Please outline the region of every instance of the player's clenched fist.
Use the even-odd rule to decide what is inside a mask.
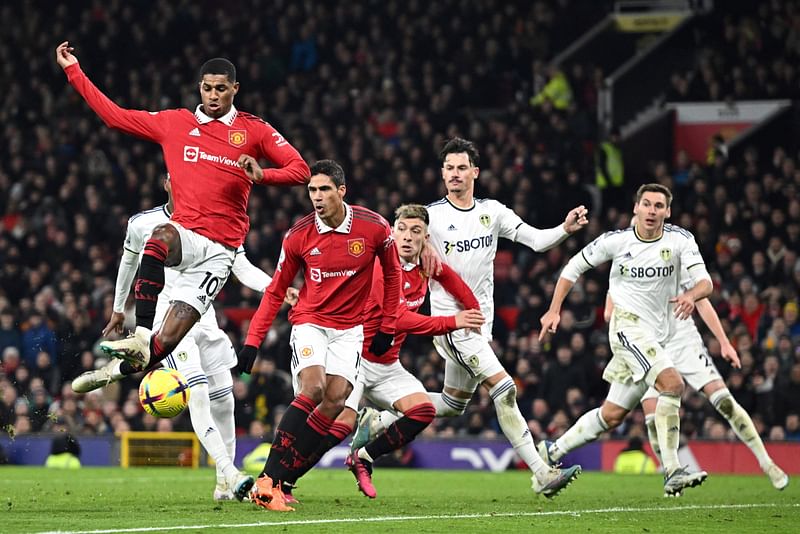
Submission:
[[[563,226],[565,231],[569,233],[573,233],[579,230],[584,226],[588,224],[588,211],[586,207],[581,205],[570,211],[567,215]]]
[[[248,154],[243,154],[239,156],[238,162],[239,166],[244,170],[249,179],[255,183],[260,183],[263,179],[263,172],[256,159]]]

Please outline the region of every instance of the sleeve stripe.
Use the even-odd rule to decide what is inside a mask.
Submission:
[[[592,263],[588,261],[585,255],[583,250],[581,250],[581,255],[584,260],[591,268],[595,268],[595,267]]]
[[[135,251],[126,247],[123,247],[123,250],[130,252],[137,255],[141,253],[141,251]]]
[[[698,262],[700,263],[693,264],[687,267],[687,270],[697,266],[700,265],[704,265],[704,263],[702,262]]]

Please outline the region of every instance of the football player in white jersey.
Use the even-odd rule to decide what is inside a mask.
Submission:
[[[676,226],[665,224],[665,219],[669,217],[672,195],[669,189],[659,184],[644,184],[637,192],[634,210],[636,222],[632,228],[604,233],[570,259],[558,279],[549,310],[541,318],[540,340],[558,328],[562,303],[581,274],[607,261],[612,260],[609,283],[609,293],[615,304],[609,327],[609,339],[613,355],[602,377],[612,385],[611,397],[616,383],[625,386],[642,383],[654,387],[659,392],[654,419],[665,472],[664,490],[666,495],[680,495],[683,489],[701,484],[707,476],[706,472],[691,473],[679,464],[678,449],[680,417],[679,410],[684,383],[664,346],[673,336],[675,319],[684,320],[692,314],[697,300],[707,297],[712,291],[711,280],[692,233]],[[587,413],[574,425],[589,433],[600,433],[608,429],[607,412],[602,407]],[[695,282],[689,290],[679,293],[679,277],[684,267]],[[560,455],[558,441],[544,452],[552,459]],[[561,441],[568,450],[572,448],[568,441],[572,435]]]
[[[216,463],[217,480],[213,496],[215,500],[242,499],[253,485],[253,478],[238,471],[233,464],[235,453],[235,435],[233,385],[230,369],[237,364],[236,354],[228,336],[217,324],[215,310],[211,306],[162,364],[182,372],[190,387],[189,408],[192,425],[201,443]],[[168,221],[172,211],[171,185],[168,174],[163,184],[168,196],[167,204],[133,215],[129,220],[115,287],[115,296],[112,315],[102,334],[106,337],[113,332],[122,333],[125,318],[124,308],[140,259],[143,247],[155,227]],[[115,358],[99,369],[84,373],[71,382],[73,390],[79,394],[97,389],[139,371],[126,362]],[[253,290],[261,292],[271,283],[271,277],[247,261],[243,247],[238,247],[232,271],[242,283]],[[169,307],[171,286],[179,273],[166,268],[164,289],[158,297],[155,327],[157,331]]]
[[[474,198],[474,189],[479,173],[478,152],[471,141],[455,138],[447,142],[440,153],[443,179],[447,189],[447,197],[428,206],[430,244],[445,262],[459,274],[476,296],[486,321],[480,335],[472,331],[460,330],[433,339],[436,349],[445,360],[444,392],[429,394],[437,410],[437,416],[458,416],[464,412],[470,399],[479,385],[486,387],[493,401],[501,429],[517,453],[532,471],[532,486],[535,492],[551,498],[578,476],[580,465],[565,469],[550,468],[538,456],[528,426],[517,405],[515,383],[502,366],[490,345],[494,313],[493,290],[493,263],[500,237],[523,244],[538,252],[550,249],[587,224],[587,210],[583,205],[572,209],[567,215],[564,223],[554,228],[538,229],[527,224],[511,210],[496,200]],[[439,283],[431,281],[431,315],[453,315],[461,309],[455,299]]]
[[[665,348],[670,355],[676,368],[691,387],[704,395],[714,407],[728,422],[736,436],[751,450],[763,472],[767,475],[775,489],[782,490],[788,485],[789,477],[769,456],[750,416],[736,400],[729,391],[709,355],[694,320],[690,318],[683,321],[676,321],[675,333]],[[721,356],[732,364],[736,368],[742,368],[738,355],[725,333],[719,318],[709,299],[702,299],[697,302],[698,313],[720,344]],[[660,458],[654,414],[658,393],[651,386],[641,399],[649,438],[653,450]],[[621,411],[614,417],[619,417],[619,424],[632,408],[626,400],[641,393],[637,392],[630,397],[623,397]],[[614,308],[610,297],[607,301],[607,310]],[[682,273],[682,280],[689,280],[688,273]]]

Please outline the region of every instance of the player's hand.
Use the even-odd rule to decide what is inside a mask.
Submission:
[[[549,309],[540,319],[541,327],[542,325],[538,338],[540,342],[544,340],[545,336],[549,333],[555,333],[560,322],[560,313]]]
[[[369,351],[376,356],[380,356],[386,353],[394,344],[394,335],[383,332],[379,330],[374,336],[369,348]]]
[[[256,159],[248,154],[241,154],[238,160],[238,164],[244,171],[250,180],[255,183],[260,183],[263,179],[263,172]]]
[[[124,313],[118,312],[113,312],[107,324],[104,328],[102,332],[102,337],[107,337],[113,332],[117,334],[122,334],[125,317]]]
[[[286,292],[284,300],[285,303],[293,307],[295,305],[296,305],[299,299],[299,290],[293,287],[289,287]]]
[[[481,331],[480,328],[485,322],[484,316],[480,310],[471,309],[467,310],[462,310],[455,315],[455,324],[458,329],[466,328],[480,335]]]
[[[563,227],[566,232],[571,234],[579,230],[588,224],[588,209],[583,205],[581,205],[568,212]]]
[[[258,349],[256,347],[248,345],[244,345],[237,355],[237,364],[235,371],[239,374],[245,373],[246,374],[250,374],[258,353]]]
[[[423,271],[430,276],[436,276],[440,274],[442,269],[442,260],[432,246],[426,242],[422,249],[420,257],[421,259]]]
[[[58,64],[64,69],[69,66],[78,63],[77,59],[72,53],[74,50],[74,48],[69,46],[69,42],[64,40],[56,49],[56,59]]]
[[[695,300],[690,296],[685,293],[682,294],[670,299],[671,303],[675,304],[674,316],[680,320],[685,320],[692,316],[695,309]]]
[[[740,359],[737,352],[730,342],[726,341],[720,345],[722,358],[726,360],[731,363],[732,367],[737,369],[741,369],[741,364]]]

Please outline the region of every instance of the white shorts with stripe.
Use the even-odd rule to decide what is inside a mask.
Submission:
[[[294,390],[296,394],[300,391],[299,376],[300,371],[311,366],[321,366],[325,368],[326,374],[341,376],[354,386],[357,382],[363,343],[363,326],[359,325],[346,329],[337,329],[319,326],[309,323],[293,325],[290,333],[291,369]]]
[[[609,382],[630,383],[645,382],[649,387],[654,384],[657,376],[665,369],[675,367],[667,353],[653,334],[652,329],[641,323],[639,317],[615,307],[609,327],[609,342],[613,356],[607,365],[603,375],[604,380]]]
[[[172,268],[180,273],[170,291],[170,299],[188,303],[202,315],[208,310],[219,292],[225,284],[231,272],[235,256],[235,249],[213,241],[195,232],[183,228],[180,224],[171,221],[168,223],[177,229],[181,242],[181,263]]]
[[[488,340],[482,336],[471,331],[460,329],[445,335],[434,337],[434,345],[438,353],[446,360],[444,385],[465,392],[474,392],[483,381],[496,374],[505,371],[493,350]]]
[[[694,335],[688,337],[682,336],[675,336],[665,345],[665,350],[670,356],[676,369],[681,375],[689,386],[698,391],[713,381],[722,379],[707,350],[699,333],[694,332]],[[654,398],[658,396],[658,392],[653,388],[649,388],[643,398]]]
[[[422,383],[402,366],[398,360],[387,365],[373,362],[366,360],[362,360],[357,383],[346,401],[345,406],[357,412],[361,398],[365,397],[382,409],[391,410],[395,402],[409,395],[416,393],[425,393],[426,391]]]

